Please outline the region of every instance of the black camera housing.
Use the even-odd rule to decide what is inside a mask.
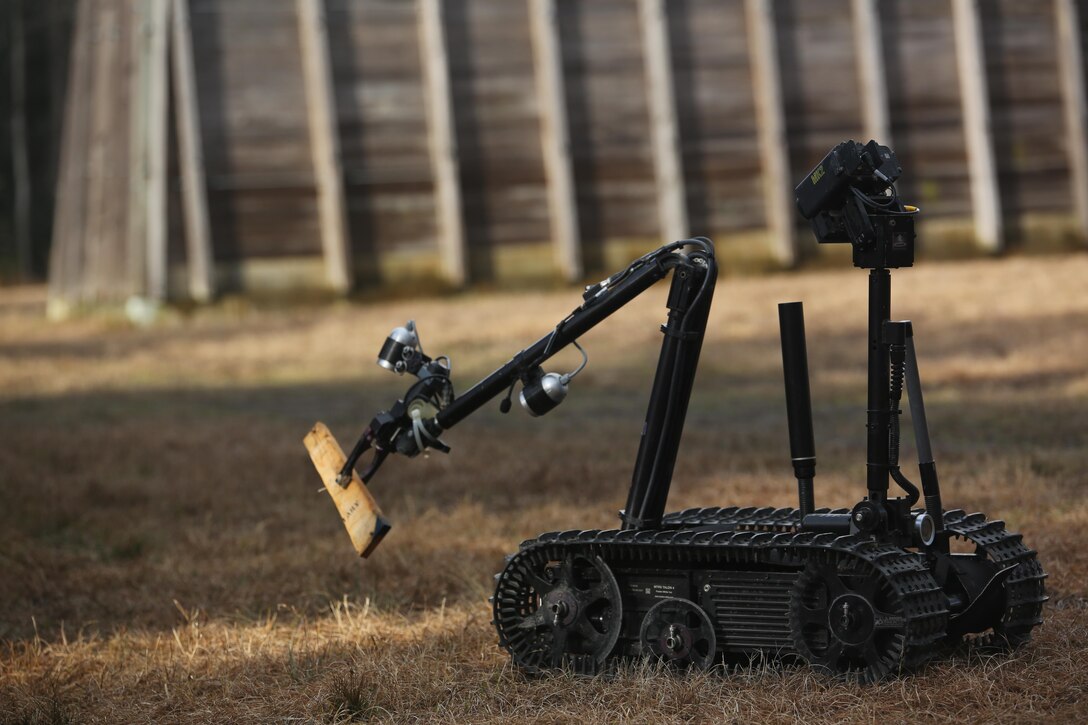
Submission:
[[[818,243],[851,243],[853,247],[853,264],[862,268],[890,268],[913,266],[915,235],[913,213],[901,204],[894,192],[894,183],[902,171],[894,151],[871,140],[866,145],[850,140],[838,144],[795,188],[797,206],[803,217],[810,220]]]
[[[819,213],[841,209],[851,195],[850,189],[855,188],[867,195],[882,195],[889,189],[902,172],[897,158],[891,149],[872,140],[865,145],[848,139],[834,147],[825,157],[794,189],[799,211],[805,219],[811,219]]]
[[[869,227],[865,232],[863,238],[852,240],[853,263],[856,267],[870,269],[912,267],[914,259],[915,240],[914,217],[908,214],[873,214],[868,216]]]

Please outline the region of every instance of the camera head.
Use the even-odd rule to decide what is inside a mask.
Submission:
[[[893,184],[903,171],[892,149],[872,141],[865,144],[849,140],[836,145],[825,157],[794,189],[798,208],[804,218],[810,220],[818,243],[850,243],[853,247],[854,266],[865,268],[891,268],[912,266],[914,257],[914,215],[918,209],[905,206],[899,201]]]

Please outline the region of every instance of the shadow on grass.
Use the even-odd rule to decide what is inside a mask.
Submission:
[[[174,627],[180,608],[200,607],[212,617],[256,617],[278,610],[314,613],[347,596],[406,613],[447,602],[483,602],[503,555],[539,531],[576,527],[611,527],[625,496],[647,393],[585,384],[565,406],[541,421],[497,412],[495,403],[446,436],[455,452],[412,460],[390,459],[371,488],[395,526],[387,542],[366,562],[356,559],[300,443],[313,421],[324,419],[347,447],[373,413],[389,402],[402,380],[387,386],[346,384],[96,393],[6,400],[0,404],[0,467],[5,473],[5,505],[0,517],[0,639],[24,639],[40,633]],[[972,506],[970,485],[986,476],[984,501],[1000,507],[1044,507],[1083,488],[1081,435],[1088,425],[1084,401],[1042,394],[1028,398],[974,400],[968,405],[934,399],[929,413],[942,470],[964,479],[950,505]],[[777,377],[728,374],[704,376],[692,405],[673,488],[675,506],[788,502],[792,488]],[[837,403],[816,403],[817,441],[821,464],[818,492],[845,501],[859,494],[864,440],[862,398],[831,388]],[[768,475],[781,483],[767,489]]]

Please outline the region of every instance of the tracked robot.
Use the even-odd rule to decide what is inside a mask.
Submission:
[[[682,669],[767,661],[799,661],[849,679],[870,682],[907,672],[968,636],[996,648],[1018,648],[1042,620],[1045,575],[1034,552],[1000,520],[943,506],[927,425],[911,323],[890,317],[890,270],[913,265],[916,209],[900,202],[893,184],[902,172],[895,154],[885,146],[847,141],[836,146],[796,187],[797,207],[821,243],[850,243],[855,267],[869,270],[866,495],[850,509],[817,508],[814,501],[815,456],[802,303],[782,303],[779,314],[791,459],[798,490],[798,508],[721,506],[666,513],[666,503],[717,277],[714,245],[702,236],[665,245],[584,291],[582,303],[553,329],[461,395],[455,395],[448,358],[425,355],[413,322],[394,330],[379,351],[378,365],[414,380],[405,395],[375,417],[347,457],[320,424],[306,441],[360,553],[367,556],[390,527],[365,489],[390,453],[413,457],[426,450],[450,452],[440,436],[500,395],[502,412],[509,412],[514,391],[528,414],[541,417],[562,402],[587,358],[578,338],[671,274],[662,344],[628,496],[618,529],[553,531],[524,542],[498,575],[491,605],[499,644],[527,674],[562,669],[593,675],[627,659],[653,658]],[[901,399],[905,387],[911,414],[921,490],[905,474],[899,464]],[[569,373],[544,372],[549,359],[571,344],[583,353],[582,366]],[[354,469],[368,450],[374,455],[360,474]]]

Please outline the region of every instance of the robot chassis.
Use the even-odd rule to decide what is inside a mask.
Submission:
[[[778,305],[791,456],[798,487],[799,508],[735,507],[698,508],[664,513],[717,275],[713,244],[703,237],[674,242],[644,256],[584,292],[583,303],[543,337],[460,396],[454,395],[449,358],[424,355],[414,323],[393,330],[379,353],[379,365],[417,378],[403,398],[374,418],[346,460],[338,480],[346,486],[362,454],[373,448],[374,457],[360,478],[368,483],[391,452],[411,457],[429,448],[450,452],[438,436],[505,391],[500,409],[508,413],[515,385],[521,384],[520,402],[533,417],[547,413],[565,398],[570,382],[588,360],[577,339],[672,272],[663,341],[621,528],[551,532],[524,542],[497,576],[492,608],[500,645],[527,674],[562,669],[593,675],[634,657],[654,658],[683,669],[773,660],[798,661],[852,680],[871,682],[910,671],[968,635],[998,649],[1020,647],[1041,620],[1045,575],[1033,551],[1001,521],[943,506],[926,420],[911,322],[890,320],[890,269],[913,265],[915,208],[900,203],[893,184],[902,171],[893,152],[884,146],[846,141],[835,147],[795,188],[799,212],[811,222],[818,242],[850,242],[855,266],[869,270],[866,496],[851,509],[815,508],[813,486],[815,460],[802,303]],[[899,466],[899,404],[906,383],[922,491],[906,478]],[[583,352],[582,366],[568,374],[545,373],[540,365],[570,344]],[[952,553],[950,541],[960,540],[971,553]],[[905,495],[888,497],[892,480]]]

